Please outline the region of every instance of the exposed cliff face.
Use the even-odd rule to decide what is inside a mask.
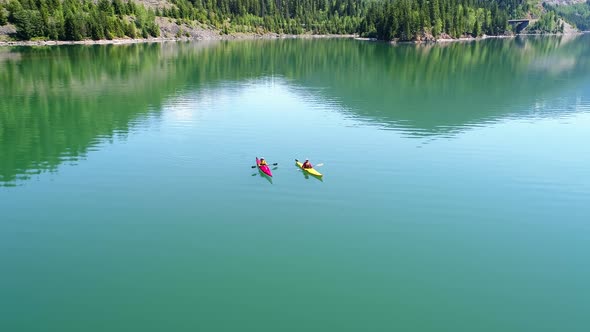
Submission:
[[[543,2],[552,5],[571,5],[579,3],[583,3],[587,1],[585,0],[548,0],[546,1],[541,1]]]
[[[0,27],[0,42],[3,41],[7,40],[9,36],[14,34],[16,33],[16,29],[14,25],[10,24],[7,25],[1,26]]]

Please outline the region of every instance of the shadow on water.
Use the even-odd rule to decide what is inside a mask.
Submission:
[[[261,177],[265,179],[271,184],[273,184],[273,180],[272,177],[269,176],[263,172],[259,169],[258,168],[258,172],[260,176]]]
[[[259,169],[258,172],[252,174],[251,176],[254,177],[259,176],[266,179],[270,184],[274,184],[273,183],[272,177],[270,177],[261,171]]]
[[[321,102],[330,103],[344,114],[369,124],[403,132],[408,136],[449,135],[479,125],[509,117],[529,116],[533,105],[559,95],[590,80],[590,35],[571,38],[553,37],[500,40],[421,46],[406,45],[400,46],[351,40],[296,40],[144,44],[117,46],[80,46],[9,48],[0,49],[0,185],[14,185],[44,171],[55,171],[63,163],[75,163],[102,144],[127,137],[136,130],[141,130],[148,118],[158,120],[165,102],[181,94],[207,87],[213,91],[225,82],[235,82],[267,77],[278,77],[294,89],[302,89]],[[557,107],[550,107],[533,116],[558,116],[565,111]]]
[[[323,182],[323,176],[318,176],[311,174],[308,173],[300,169],[298,171],[302,173],[305,179],[308,180],[311,178],[313,178],[319,180],[321,182]]]

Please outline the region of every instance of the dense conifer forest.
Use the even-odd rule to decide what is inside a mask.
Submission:
[[[403,41],[488,35],[502,35],[510,32],[509,19],[523,17],[530,14],[531,4],[524,0],[310,0],[172,0],[147,8],[140,2],[116,0],[12,0],[5,2],[0,1],[0,26],[9,23],[16,25],[16,40],[58,40],[109,39],[127,37],[156,37],[161,34],[156,17],[162,17],[180,23],[195,23],[218,30],[224,35],[237,32],[258,33],[272,32],[286,34],[352,34],[384,40],[398,40]],[[538,32],[563,32],[563,25],[559,23],[557,13],[570,18],[582,29],[587,28],[588,14],[588,4],[582,4],[571,8],[546,6],[545,11],[533,28]]]

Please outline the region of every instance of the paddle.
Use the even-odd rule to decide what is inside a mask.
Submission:
[[[275,166],[279,165],[277,164],[279,163],[272,163],[274,164],[269,164],[266,166],[272,166],[270,165]],[[258,166],[251,166],[251,168],[255,168]]]
[[[320,163],[318,164],[317,164],[313,167],[319,167],[324,166],[324,163]],[[299,162],[299,160],[295,159],[296,162]]]

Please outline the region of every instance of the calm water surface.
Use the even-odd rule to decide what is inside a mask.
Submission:
[[[586,331],[590,327],[590,35],[575,37],[496,40],[428,46],[397,46],[348,40],[296,40],[108,46],[77,46],[0,49],[0,331]],[[251,168],[257,155],[278,163],[271,182]],[[323,181],[305,175],[294,166],[294,160],[308,157],[325,175]]]

